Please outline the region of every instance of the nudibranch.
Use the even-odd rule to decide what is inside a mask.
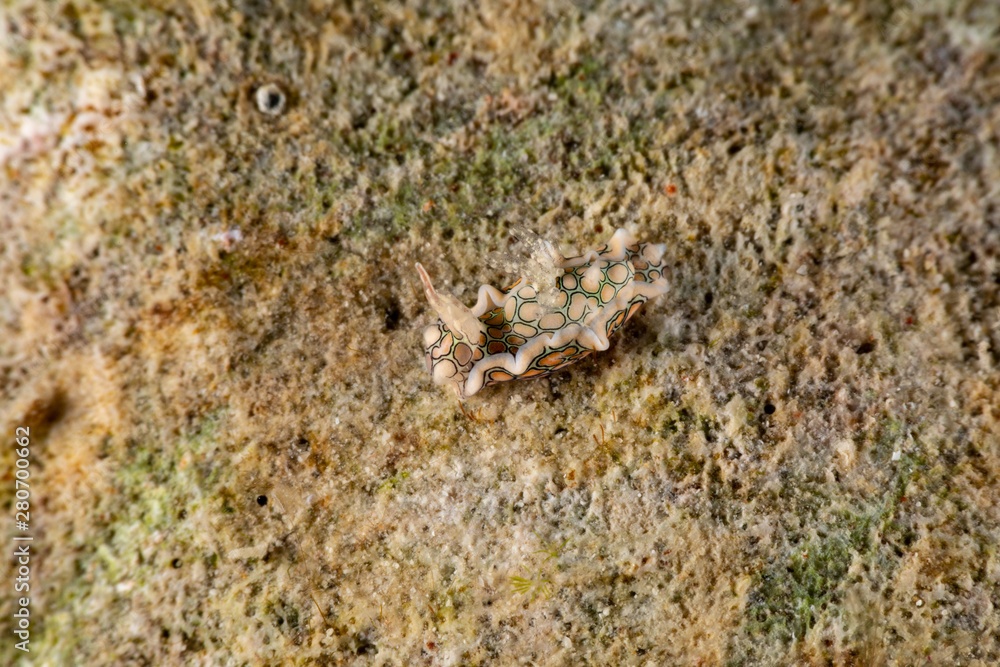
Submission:
[[[607,350],[610,338],[647,300],[665,293],[668,289],[663,263],[665,244],[639,243],[625,228],[619,228],[606,245],[577,257],[565,258],[552,251],[553,275],[557,292],[554,299],[539,299],[538,288],[523,276],[502,291],[486,284],[479,288],[477,304],[469,310],[452,296],[436,292],[425,269],[417,262],[416,266],[429,302],[439,316],[438,321],[424,330],[425,358],[435,383],[452,386],[461,400],[472,396],[484,387],[514,379],[546,376],[595,351]]]

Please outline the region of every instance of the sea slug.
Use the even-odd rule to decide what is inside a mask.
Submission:
[[[435,383],[451,385],[461,400],[472,396],[484,387],[514,379],[546,376],[585,356],[609,348],[609,339],[647,300],[667,292],[663,263],[665,244],[639,244],[628,231],[620,227],[605,246],[578,257],[564,258],[553,252],[551,258],[557,292],[553,298],[540,300],[536,285],[523,276],[502,291],[486,284],[479,288],[477,304],[469,310],[452,296],[436,292],[423,266],[415,264],[429,302],[440,318],[423,332],[426,362]]]

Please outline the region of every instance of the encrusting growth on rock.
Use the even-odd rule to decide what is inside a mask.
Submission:
[[[470,309],[449,295],[436,292],[424,267],[416,263],[429,302],[440,318],[423,332],[427,365],[436,384],[450,385],[462,400],[472,396],[482,388],[503,381],[547,375],[595,351],[607,350],[610,338],[647,300],[665,293],[669,287],[663,273],[664,244],[639,244],[626,229],[618,229],[606,245],[578,257],[564,258],[547,245],[555,283],[554,297],[539,294],[539,286],[524,276],[502,291],[488,285],[480,286],[477,303]]]

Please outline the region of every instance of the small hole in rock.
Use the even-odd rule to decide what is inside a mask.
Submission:
[[[257,89],[255,97],[258,110],[263,113],[270,115],[278,115],[284,110],[286,102],[286,97],[284,93],[277,85],[272,83],[264,85]]]
[[[384,315],[384,321],[386,329],[391,331],[396,330],[399,326],[399,322],[401,317],[401,313],[399,309],[396,305],[392,304],[386,308]]]

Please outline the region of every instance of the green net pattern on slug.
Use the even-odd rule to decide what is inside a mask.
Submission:
[[[665,248],[662,244],[638,244],[626,230],[619,228],[607,245],[578,257],[552,259],[561,273],[556,279],[554,306],[543,306],[535,287],[522,278],[502,291],[485,285],[480,288],[476,306],[469,310],[449,296],[436,293],[423,267],[417,264],[430,303],[442,317],[424,330],[425,356],[428,368],[435,382],[453,386],[460,398],[467,398],[486,386],[509,380],[548,375],[594,352],[607,349],[609,337],[618,331],[644,302],[668,290],[661,263]]]

